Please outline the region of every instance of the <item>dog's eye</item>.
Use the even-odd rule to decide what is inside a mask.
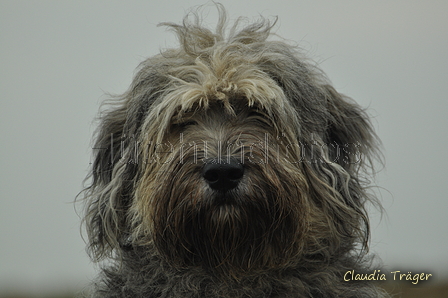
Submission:
[[[184,122],[180,123],[180,126],[184,127],[198,124],[194,121],[186,121],[188,122]]]
[[[189,126],[195,125],[198,123],[195,121],[188,120],[190,121],[181,122],[173,124],[174,127],[180,129],[184,129]]]
[[[269,121],[269,119],[263,111],[255,110],[252,111],[251,110],[247,116],[248,121],[251,122],[258,124],[256,125],[260,125],[265,126],[265,125],[269,126],[273,124]]]
[[[263,112],[257,111],[251,111],[248,115],[247,119],[248,118],[250,120],[255,121],[259,123],[265,124],[269,121],[266,119],[268,119]]]
[[[255,117],[259,118],[263,118],[263,114],[257,111],[252,111],[248,114],[248,118],[252,118]]]

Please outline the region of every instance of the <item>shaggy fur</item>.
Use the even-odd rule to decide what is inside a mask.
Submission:
[[[96,155],[91,174],[91,185],[84,191],[86,203],[85,219],[91,256],[94,261],[110,259],[93,288],[92,297],[378,297],[383,295],[372,282],[342,281],[346,271],[367,272],[366,256],[369,234],[369,224],[364,204],[372,200],[367,191],[372,160],[377,156],[377,140],[366,114],[356,103],[336,91],[321,72],[301,55],[298,49],[280,41],[268,40],[273,24],[265,19],[240,29],[240,20],[225,34],[226,15],[222,7],[217,5],[221,16],[215,33],[201,26],[197,13],[185,18],[182,25],[164,23],[178,35],[180,48],[167,50],[142,62],[127,93],[111,100],[101,115],[95,146]]]

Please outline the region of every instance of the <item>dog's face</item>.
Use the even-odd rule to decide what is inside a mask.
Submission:
[[[357,105],[335,91],[318,70],[303,61],[294,48],[281,42],[266,41],[271,25],[263,23],[235,34],[224,41],[196,24],[172,25],[181,39],[181,49],[167,51],[143,62],[128,92],[117,99],[103,116],[96,142],[97,153],[92,173],[92,186],[86,190],[89,198],[86,219],[92,252],[95,258],[135,248],[153,250],[171,265],[181,268],[197,266],[218,274],[237,275],[296,266],[301,262],[324,261],[333,256],[347,254],[358,241],[364,245],[368,237],[368,224],[363,205],[368,198],[363,179],[363,168],[375,149],[375,139],[366,115]]]
[[[281,131],[279,123],[275,123],[265,110],[255,106],[249,107],[246,98],[237,96],[229,99],[228,106],[232,110],[226,110],[224,103],[212,99],[208,108],[198,108],[171,117],[162,143],[157,143],[157,148],[151,148],[152,138],[147,138],[144,145],[143,160],[149,162],[138,184],[133,209],[133,217],[139,219],[147,232],[143,238],[154,240],[157,248],[166,255],[169,261],[183,266],[199,264],[215,270],[228,270],[277,267],[291,260],[298,252],[301,238],[306,230],[305,221],[306,216],[297,216],[307,212],[307,185],[299,165],[281,160],[287,156],[296,162],[300,159],[298,150],[285,148],[275,142],[288,142],[286,135],[280,140],[273,140],[275,130]]]

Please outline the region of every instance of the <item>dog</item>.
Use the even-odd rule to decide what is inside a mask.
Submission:
[[[95,139],[93,164],[84,193],[85,203],[85,222],[88,238],[88,251],[94,262],[105,261],[89,295],[95,297],[385,297],[384,293],[370,281],[344,281],[345,272],[367,273],[371,262],[368,254],[369,222],[365,205],[376,200],[369,190],[373,162],[380,156],[378,139],[365,110],[351,99],[337,92],[321,70],[304,56],[300,49],[281,40],[271,40],[274,22],[264,18],[243,26],[241,18],[227,31],[226,10],[218,3],[219,21],[214,32],[203,26],[198,12],[187,14],[182,24],[162,23],[178,35],[179,48],[165,50],[141,63],[129,89],[124,94],[108,100],[99,117],[100,123]]]

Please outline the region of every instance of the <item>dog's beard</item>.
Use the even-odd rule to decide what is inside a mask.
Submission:
[[[291,262],[300,250],[301,239],[305,231],[307,208],[298,190],[304,187],[299,185],[300,178],[292,182],[286,171],[281,167],[277,168],[266,165],[253,164],[246,167],[245,176],[236,188],[223,192],[213,190],[204,182],[195,166],[177,165],[179,172],[174,171],[176,178],[165,182],[159,189],[163,191],[156,196],[153,220],[155,246],[168,262],[179,267],[200,266],[217,274],[237,276],[249,272],[284,267],[286,262]]]

